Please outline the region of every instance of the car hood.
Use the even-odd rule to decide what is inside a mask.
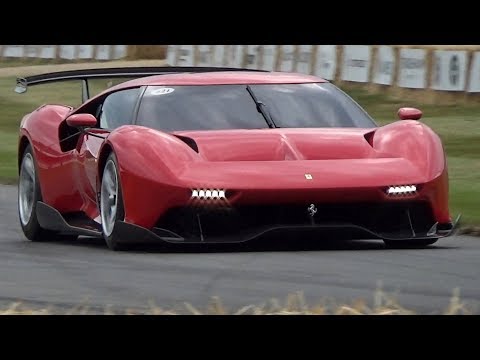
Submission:
[[[331,128],[327,129],[269,129],[247,130],[201,131],[179,131],[172,134],[181,139],[196,151],[205,160],[213,162],[236,161],[272,161],[356,159],[378,158],[389,157],[389,155],[375,150],[368,141],[369,134],[373,133],[376,129],[360,129]]]

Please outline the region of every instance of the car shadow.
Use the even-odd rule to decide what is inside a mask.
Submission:
[[[427,247],[422,247],[402,249],[388,249],[381,240],[350,240],[341,238],[315,239],[301,239],[277,238],[275,239],[260,239],[244,243],[218,243],[214,244],[210,243],[202,244],[175,244],[165,243],[157,244],[153,243],[147,244],[129,244],[124,247],[122,251],[133,253],[219,253],[242,252],[281,252],[304,251],[349,251],[375,250],[400,251],[416,249],[419,250],[429,250],[452,249],[452,246],[443,246],[439,243],[434,244]],[[68,245],[102,249],[110,251],[103,239],[90,237],[80,237],[74,241],[56,241],[56,243],[60,243]]]

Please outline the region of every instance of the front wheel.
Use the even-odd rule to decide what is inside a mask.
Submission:
[[[107,159],[104,169],[102,179],[100,195],[100,207],[103,236],[109,248],[113,250],[120,250],[122,247],[118,240],[115,230],[115,223],[119,220],[124,220],[125,215],[123,202],[122,191],[119,178],[117,160],[113,152],[111,153]]]
[[[384,242],[387,248],[398,249],[419,248],[423,248],[433,244],[439,240],[435,238],[433,239],[428,239],[406,240],[397,240],[399,241],[391,240],[384,240]]]

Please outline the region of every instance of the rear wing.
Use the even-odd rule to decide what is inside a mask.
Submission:
[[[104,68],[88,69],[64,71],[48,73],[21,78],[16,78],[16,83],[15,92],[21,94],[26,92],[29,86],[54,82],[74,80],[82,80],[82,103],[87,101],[90,97],[88,82],[89,79],[114,78],[137,78],[149,76],[176,73],[197,73],[223,71],[251,71],[268,72],[264,70],[259,70],[239,68],[219,67],[170,67],[133,67],[111,68]]]

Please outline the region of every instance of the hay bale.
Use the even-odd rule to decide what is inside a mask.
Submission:
[[[128,47],[127,54],[128,58],[133,60],[146,59],[165,59],[167,54],[167,45],[132,45]]]

